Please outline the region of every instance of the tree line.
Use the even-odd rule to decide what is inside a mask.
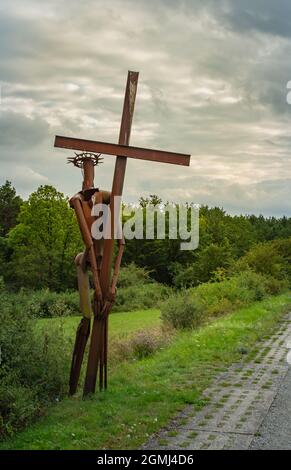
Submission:
[[[83,249],[83,245],[73,210],[69,207],[68,198],[51,186],[47,185],[41,186],[25,201],[21,199],[10,181],[6,181],[0,188],[0,275],[9,289],[17,290],[22,287],[30,289],[48,288],[57,291],[76,288],[76,279],[73,260],[76,254]],[[231,216],[219,207],[202,206],[200,210],[199,231],[199,248],[193,251],[180,251],[180,239],[127,240],[123,261],[125,265],[133,262],[138,266],[145,268],[150,272],[150,276],[159,282],[178,287],[194,286],[212,280],[216,280],[251,249],[264,243],[291,237],[291,218],[283,217],[279,218],[250,215]],[[157,205],[162,202],[158,196],[152,195],[147,198],[140,198],[139,203],[144,210],[149,204]]]

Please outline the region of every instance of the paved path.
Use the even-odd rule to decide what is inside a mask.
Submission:
[[[272,404],[269,412],[263,422],[259,430],[258,434],[251,443],[250,449],[256,449],[267,450],[271,449],[276,450],[291,450],[291,369],[290,367],[285,378],[279,389],[277,396]]]
[[[279,324],[275,333],[265,341],[259,343],[256,352],[246,360],[232,366],[224,373],[219,375],[204,394],[210,401],[202,410],[195,412],[194,407],[189,406],[172,421],[169,426],[150,438],[143,448],[148,449],[186,449],[190,450],[203,449],[268,449],[291,448],[291,369],[288,369],[286,358],[288,351],[286,347],[287,339],[291,337],[291,314],[288,314]]]

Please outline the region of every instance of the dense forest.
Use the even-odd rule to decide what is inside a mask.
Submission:
[[[0,274],[9,290],[17,290],[22,287],[33,289],[49,288],[54,291],[76,288],[75,272],[73,262],[75,256],[83,247],[74,213],[69,207],[67,198],[51,186],[40,186],[25,202],[17,194],[11,182],[7,181],[0,188]],[[128,265],[134,262],[138,267],[146,268],[152,278],[161,283],[177,287],[192,287],[211,280],[217,280],[251,249],[258,251],[271,262],[273,246],[267,243],[291,237],[291,219],[286,217],[279,218],[248,215],[230,216],[222,208],[202,206],[200,210],[199,232],[199,246],[197,250],[180,251],[180,240],[127,240],[123,264]],[[149,204],[158,204],[162,201],[154,194],[146,198],[141,198],[139,204],[143,209]],[[272,257],[281,256],[277,249]]]

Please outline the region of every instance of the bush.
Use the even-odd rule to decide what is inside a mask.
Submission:
[[[170,323],[174,328],[194,328],[209,318],[219,316],[230,312],[236,309],[249,304],[252,302],[261,300],[268,295],[277,294],[283,291],[286,287],[286,282],[275,279],[270,276],[264,276],[250,270],[246,270],[227,279],[220,282],[206,283],[194,288],[189,289],[178,295],[172,295],[162,307],[162,318],[166,323]]]
[[[274,242],[270,242],[256,245],[243,256],[238,262],[241,267],[248,268],[256,272],[266,276],[270,276],[277,279],[283,279],[286,275],[287,268],[288,266],[288,262],[284,255],[284,250],[280,250],[278,241]]]
[[[113,307],[113,311],[126,311],[151,308],[156,307],[169,296],[171,289],[164,285],[151,280],[148,273],[145,269],[137,267],[133,263],[121,269],[118,285],[118,293],[116,297],[116,301]],[[44,289],[36,291],[31,291],[22,289],[17,293],[9,293],[10,304],[21,306],[24,311],[29,315],[35,318],[49,318],[76,315],[80,315],[79,300],[79,295],[78,291],[68,291],[59,293]],[[0,277],[0,293],[4,288],[3,282]]]
[[[268,294],[273,295],[278,295],[289,287],[289,283],[287,279],[283,280],[279,280],[274,278],[274,277],[269,276],[265,278],[266,291],[267,289]]]
[[[192,296],[189,291],[184,291],[176,295],[171,296],[162,306],[161,311],[161,317],[164,322],[168,324],[177,329],[194,328],[198,326],[202,323],[202,309],[198,302]]]
[[[64,316],[75,315],[79,313],[79,296],[78,292],[67,292],[59,293],[53,292],[48,289],[42,289],[44,290],[32,292],[28,294],[27,305],[27,309],[30,314],[35,317],[42,318],[49,318],[59,316]]]
[[[249,271],[250,272],[242,273],[220,282],[206,283],[190,290],[193,296],[201,305],[205,316],[216,316],[224,314],[249,303],[253,301],[262,299],[266,293],[263,282],[260,276]]]
[[[190,266],[176,265],[175,268],[174,277],[173,281],[176,288],[184,288],[193,287],[213,279],[216,272],[219,269],[227,268],[230,264],[232,253],[229,246],[210,244],[209,246],[197,251],[197,259]]]
[[[0,392],[0,437],[2,438],[12,434],[17,430],[25,426],[40,410],[39,404],[33,390],[28,387],[23,386],[19,383],[15,382],[15,377],[9,375],[4,378],[1,377]]]
[[[64,347],[64,336],[61,328],[50,329],[49,333],[38,330],[35,326],[35,320],[24,310],[22,304],[11,302],[11,296],[2,292],[0,296],[0,318],[1,326],[0,335],[1,353],[0,376],[0,433],[2,437],[11,434],[25,425],[41,412],[47,402],[56,400],[66,394],[68,375],[69,358]]]
[[[131,340],[130,345],[134,355],[137,359],[141,359],[148,356],[152,354],[160,348],[163,343],[163,338],[153,331],[141,331],[137,332]]]
[[[9,304],[16,308],[20,308],[27,313],[30,317],[39,318],[49,318],[59,316],[75,315],[79,313],[79,297],[78,292],[65,292],[59,293],[53,292],[48,289],[44,289],[39,291],[30,291],[22,289],[16,293],[6,293],[7,298],[9,298]],[[0,293],[1,291],[1,285],[0,287]]]
[[[130,360],[141,359],[149,356],[168,344],[173,337],[173,330],[168,328],[157,328],[149,330],[136,331],[130,338],[118,338],[111,347],[111,360],[116,363],[122,360]]]
[[[252,301],[257,301],[261,300],[266,296],[268,292],[266,284],[266,277],[250,270],[246,270],[238,274],[230,279],[230,282],[235,285],[239,288],[246,292],[246,294],[242,300],[245,302]]]
[[[132,263],[128,265],[121,268],[118,279],[118,288],[126,288],[152,282],[149,276],[150,272],[144,268],[139,267]]]
[[[126,288],[118,289],[113,311],[117,312],[124,311],[128,311],[144,309],[151,308],[159,308],[161,302],[168,298],[172,291],[170,287],[158,283],[152,282],[152,283],[136,285]]]

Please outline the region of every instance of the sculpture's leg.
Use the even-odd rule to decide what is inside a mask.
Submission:
[[[90,319],[82,318],[77,329],[75,342],[72,359],[70,375],[69,386],[69,394],[72,395],[76,393],[77,388],[82,364],[85,350],[90,331]]]
[[[104,358],[105,338],[105,329],[106,319],[102,317],[102,321],[100,325],[101,329],[100,334],[101,339],[100,350],[100,356],[99,361],[100,359],[99,378],[99,390],[101,391],[103,390],[104,382]]]
[[[100,303],[95,302],[94,309],[94,319],[92,331],[86,376],[84,388],[84,396],[95,392],[98,369],[99,368],[99,389],[107,388],[107,363],[108,341],[108,317],[114,302],[117,281],[124,248],[124,239],[121,240],[119,240],[119,251],[115,262],[114,271],[110,288],[102,308],[100,310]]]
[[[92,311],[91,307],[89,278],[86,266],[86,262],[87,250],[83,253],[81,253],[76,257],[75,261],[77,269],[78,282],[78,286],[80,298],[80,308],[83,316],[77,329],[75,342],[72,359],[69,386],[69,392],[71,396],[76,392],[78,383],[85,350],[90,331],[90,319]]]
[[[119,245],[119,250],[116,258],[113,275],[110,290],[109,301],[108,306],[105,312],[104,327],[104,371],[103,384],[105,391],[107,388],[107,368],[108,346],[108,342],[109,314],[112,308],[114,302],[119,272],[125,244],[124,237],[119,241],[118,239]]]
[[[89,353],[87,366],[86,375],[84,386],[84,396],[88,395],[95,392],[98,369],[101,363],[100,360],[102,356],[103,338],[102,339],[103,325],[103,319],[100,314],[101,314],[101,306],[100,302],[97,302],[95,296],[94,301],[94,317],[91,335]]]

